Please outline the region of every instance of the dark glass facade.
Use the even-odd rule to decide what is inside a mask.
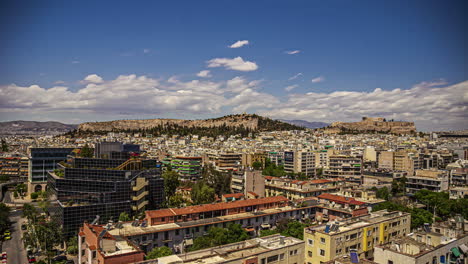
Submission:
[[[161,176],[161,164],[155,160],[141,160],[141,170],[117,170],[116,168],[127,160],[96,159],[86,158],[72,158],[66,166],[59,165],[63,173],[50,172],[48,178],[48,185],[52,198],[56,201],[50,209],[51,217],[63,226],[65,235],[70,236],[75,234],[84,221],[91,221],[99,214],[101,223],[105,223],[109,220],[117,221],[120,214],[125,211],[130,215],[146,209],[157,209],[164,200],[164,182]]]
[[[56,169],[59,162],[66,160],[68,155],[75,149],[73,148],[30,148],[29,169],[29,180],[32,182],[45,182],[47,179],[47,173],[48,171]]]

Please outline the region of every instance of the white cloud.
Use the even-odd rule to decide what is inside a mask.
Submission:
[[[319,83],[325,81],[325,78],[322,76],[318,76],[320,77],[317,77],[311,80],[312,83]]]
[[[208,78],[212,76],[211,75],[209,70],[203,70],[198,73],[197,74],[198,77]]]
[[[322,121],[326,122],[339,121],[355,121],[360,120],[362,116],[381,116],[389,119],[414,121],[418,129],[424,130],[433,129],[468,129],[467,117],[468,105],[468,81],[450,86],[437,88],[424,86],[415,86],[409,89],[384,90],[377,88],[372,92],[337,91],[328,93],[319,93],[311,92],[304,94],[291,94],[287,101],[271,110],[265,110],[261,113],[277,118],[292,119],[302,119],[310,121]]]
[[[86,76],[84,80],[81,82],[86,83],[96,83],[94,84],[102,83],[103,81],[103,79],[99,76],[95,74],[91,74],[91,75]]]
[[[70,63],[74,64],[79,64],[81,62],[79,61],[75,60]]]
[[[249,41],[247,40],[240,40],[236,42],[229,46],[229,48],[239,48],[241,47],[249,44]]]
[[[96,74],[91,74],[86,77],[82,83],[83,87],[74,90],[64,86],[56,86],[49,88],[44,88],[37,85],[33,85],[24,87],[13,84],[5,86],[0,86],[0,112],[7,112],[11,114],[28,113],[32,111],[39,117],[47,114],[58,113],[68,116],[70,120],[81,114],[87,114],[89,119],[99,114],[112,115],[126,114],[136,117],[143,115],[173,113],[178,115],[183,113],[202,114],[219,114],[223,106],[229,106],[243,111],[257,107],[267,107],[276,101],[275,97],[257,91],[258,81],[249,81],[241,77],[236,77],[230,80],[217,82],[202,80],[181,81],[174,77],[164,81],[143,76],[129,75],[121,75],[113,80],[104,80]]]
[[[292,85],[285,87],[285,89],[284,90],[288,92],[293,90],[294,89],[298,87],[298,85]]]
[[[207,61],[208,65],[206,65],[210,68],[219,67],[223,67],[227,69],[235,70],[240,71],[254,71],[258,69],[257,63],[248,61],[244,61],[242,57],[237,57],[235,58],[217,58]]]
[[[292,50],[290,51],[285,51],[286,54],[291,55],[297,54],[301,52],[300,50]]]
[[[143,53],[145,53],[146,54],[151,52],[151,50],[146,48],[144,50],[143,48]]]
[[[297,74],[289,78],[288,80],[293,80],[298,78],[302,76],[304,74],[300,73],[297,73]]]

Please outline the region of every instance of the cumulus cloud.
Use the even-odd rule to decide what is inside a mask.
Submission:
[[[247,40],[240,40],[236,42],[229,46],[229,48],[239,48],[241,47],[249,44],[249,41]]]
[[[203,70],[198,73],[197,74],[198,77],[208,78],[212,76],[211,75],[209,70]]]
[[[241,77],[236,77],[230,80],[217,82],[202,80],[181,81],[174,77],[166,81],[145,76],[129,75],[121,75],[113,80],[104,80],[96,74],[90,74],[84,80],[83,87],[74,90],[64,86],[56,86],[49,88],[44,88],[37,85],[25,86],[18,86],[14,84],[0,87],[0,112],[20,113],[33,111],[39,116],[56,112],[69,115],[71,120],[76,114],[88,113],[92,116],[98,114],[118,115],[123,113],[137,117],[140,115],[170,113],[179,114],[183,113],[200,114],[219,114],[223,106],[230,106],[243,111],[257,107],[266,107],[276,100],[273,96],[256,91],[260,82],[247,80]]]
[[[297,74],[289,78],[288,80],[293,80],[298,78],[302,76],[304,74],[300,73],[297,73]]]
[[[300,50],[292,50],[290,51],[285,51],[286,54],[291,55],[297,54],[301,52]]]
[[[298,85],[292,85],[285,87],[285,89],[284,90],[288,92],[293,90],[294,89],[298,87]]]
[[[103,79],[99,76],[95,74],[91,74],[91,75],[86,76],[84,80],[81,82],[86,83],[96,83],[96,84],[104,82],[103,81]]]
[[[325,78],[322,76],[318,76],[320,77],[317,77],[311,80],[312,83],[319,83],[325,81]]]
[[[248,61],[244,61],[242,57],[237,57],[235,58],[217,58],[207,61],[207,65],[210,68],[219,67],[223,67],[227,69],[235,70],[240,71],[254,71],[258,69],[257,63]]]
[[[289,96],[288,100],[272,110],[266,110],[261,113],[278,118],[289,119],[293,118],[311,121],[323,121],[327,122],[338,121],[357,121],[363,116],[381,116],[390,119],[414,121],[418,129],[426,130],[431,129],[466,129],[468,125],[467,121],[468,99],[468,80],[461,83],[446,87],[439,87],[415,86],[409,89],[402,89],[384,90],[377,88],[372,92],[337,91],[328,93],[319,93],[311,92],[304,94],[293,94]]]

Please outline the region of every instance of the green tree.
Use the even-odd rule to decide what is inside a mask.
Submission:
[[[376,194],[377,198],[387,200],[389,200],[390,193],[387,187],[383,187],[379,189],[376,192]]]
[[[37,192],[32,192],[34,193],[30,193],[32,194],[30,195],[32,200],[34,200],[38,199],[39,195]]]
[[[164,180],[164,188],[166,199],[167,200],[172,196],[175,194],[177,188],[180,184],[178,172],[170,170],[172,171],[165,171],[162,176]]]
[[[245,230],[244,230],[240,224],[234,224],[230,223],[227,228],[212,227],[208,230],[208,234],[204,236],[198,237],[195,239],[193,244],[188,251],[192,251],[212,247],[236,242],[243,241],[249,238],[249,236]]]
[[[81,147],[80,155],[81,157],[88,158],[93,158],[94,154],[94,149],[89,147],[88,143],[87,145],[86,143],[85,145],[82,149]]]
[[[188,201],[184,198],[182,194],[178,193],[177,193],[170,197],[167,203],[168,207],[172,208],[173,207],[180,207],[184,205],[188,204]]]
[[[392,187],[391,192],[393,196],[401,196],[405,194],[406,192],[406,185],[407,179],[404,175],[403,177],[398,179],[394,179],[392,182]]]
[[[2,233],[7,229],[8,229],[11,223],[10,224],[9,218],[9,214],[11,209],[5,204],[4,203],[0,203],[0,232]]]
[[[127,221],[131,221],[131,219],[129,215],[127,214],[129,213],[123,212],[119,215],[119,221],[125,222]]]
[[[254,163],[253,161],[252,167],[256,170],[260,170],[263,166],[262,162],[256,161]]]
[[[266,159],[265,163],[265,167],[262,172],[263,175],[278,177],[285,176],[286,174],[283,166],[278,166],[270,161],[269,159]]]
[[[214,188],[209,187],[205,182],[201,181],[199,182],[193,186],[191,194],[192,197],[191,197],[194,204],[204,204],[211,203],[215,201],[215,192]]]
[[[161,257],[168,256],[173,254],[172,250],[168,247],[164,246],[160,247],[156,247],[154,248],[147,254],[146,259],[156,259]]]
[[[78,251],[78,242],[76,237],[71,237],[66,244],[67,248],[66,250],[68,254],[73,255],[77,255]]]
[[[1,148],[2,152],[8,152],[9,150],[8,145],[5,140],[6,139],[2,139],[1,142]]]

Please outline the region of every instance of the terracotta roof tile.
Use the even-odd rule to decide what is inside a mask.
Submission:
[[[358,201],[353,198],[349,198],[337,195],[335,195],[327,193],[323,193],[318,196],[318,198],[323,199],[329,200],[334,202],[347,204],[358,205],[362,205],[366,203],[359,201]]]

